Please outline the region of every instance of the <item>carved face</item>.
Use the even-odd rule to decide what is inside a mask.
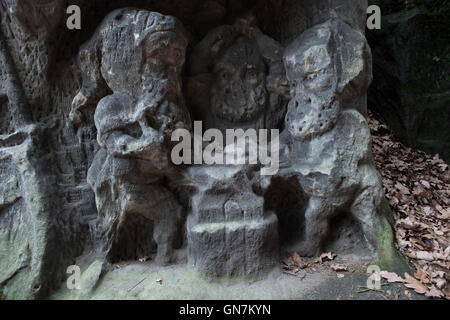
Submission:
[[[319,136],[332,129],[336,123],[342,108],[354,108],[359,98],[363,96],[371,82],[371,75],[370,50],[363,35],[342,22],[332,20],[316,26],[306,31],[285,50],[284,61],[288,78],[291,83],[291,98],[286,119],[286,125],[292,135],[296,138],[301,140]]]
[[[255,40],[241,37],[230,47],[215,65],[213,70],[214,78],[211,88],[211,105],[216,116],[223,119],[234,122],[243,122],[252,120],[265,111],[266,106],[268,99],[268,95],[265,86],[265,65]]]
[[[287,49],[284,57],[288,78],[291,83],[291,99],[288,106],[288,112],[286,118],[286,125],[292,136],[300,140],[311,138],[322,134],[331,129],[336,122],[340,109],[340,103],[339,98],[336,92],[338,83],[336,66],[333,55],[329,50],[326,42],[310,41],[310,38],[301,38]]]
[[[101,76],[113,92],[126,92],[136,98],[148,91],[148,87],[157,79],[170,79],[178,82],[177,77],[185,61],[185,54],[188,43],[188,38],[185,30],[181,23],[174,17],[162,15],[158,13],[150,12],[143,10],[121,9],[113,12],[106,18],[101,28],[91,40],[86,50],[80,50],[80,63],[87,65],[93,63],[101,63]],[[101,41],[101,60],[94,56],[96,48]],[[95,66],[85,67],[88,72],[95,73]]]
[[[144,51],[144,55],[148,62],[156,61],[160,61],[177,68],[182,67],[185,61],[185,53],[187,45],[187,40],[182,34],[171,31],[163,31],[161,32],[156,32],[149,35],[145,44]]]
[[[289,103],[286,120],[290,133],[296,138],[303,139],[318,135],[328,130],[334,125],[340,110],[339,102],[335,94],[336,82],[336,78],[330,57],[327,53],[317,47],[313,47],[310,52],[305,52],[305,63],[298,68],[292,68],[287,77],[294,80],[291,81],[291,94],[292,98]]]
[[[182,24],[175,17],[163,15],[158,13],[140,11],[136,15],[130,19],[134,21],[134,33],[135,41],[138,46],[142,44],[143,50],[143,55],[145,59],[144,63],[154,63],[161,62],[179,69],[184,63],[184,59],[186,48],[188,44],[188,38],[185,30]]]

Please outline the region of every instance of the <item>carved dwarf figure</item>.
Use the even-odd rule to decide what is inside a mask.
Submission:
[[[265,35],[254,25],[254,18],[239,19],[234,25],[221,26],[211,31],[194,49],[190,62],[190,77],[187,90],[189,102],[196,120],[202,120],[204,130],[218,129],[225,135],[227,129],[278,129],[282,121],[288,101],[288,88],[282,59],[283,49],[276,41]],[[254,193],[250,176],[260,169],[247,165],[236,166],[216,165],[212,167],[197,166],[188,169],[188,175],[197,192],[192,198],[192,211],[187,224],[189,255],[190,262],[202,273],[211,276],[247,276],[256,277],[274,267],[278,262],[278,242],[277,219],[273,213],[265,210],[263,197]],[[234,152],[229,147],[224,147],[223,153]]]
[[[383,215],[383,192],[380,179],[373,163],[371,148],[371,136],[366,120],[360,112],[364,112],[364,95],[371,81],[371,53],[364,35],[339,20],[330,20],[306,31],[286,49],[284,59],[288,78],[291,83],[291,97],[285,123],[285,135],[287,146],[284,151],[282,175],[289,177],[295,176],[308,199],[305,215],[305,235],[297,249],[300,254],[310,256],[318,254],[331,230],[330,220],[340,214],[351,215],[360,225],[369,248],[378,249],[380,245],[379,240],[379,233],[390,228]]]
[[[235,128],[270,129],[278,128],[284,116],[288,98],[288,87],[282,59],[283,53],[283,47],[273,39],[262,33],[255,25],[253,17],[239,19],[234,25],[221,26],[209,32],[206,36],[195,48],[190,61],[190,77],[187,91],[188,99],[196,119],[202,120],[205,129],[214,128],[223,130]]]
[[[168,187],[176,173],[169,160],[171,133],[178,128],[190,129],[190,118],[183,101],[180,75],[188,42],[185,30],[176,18],[142,10],[120,9],[108,15],[91,40],[82,47],[78,58],[83,75],[83,87],[73,102],[72,118],[79,121],[79,109],[85,105],[101,99],[97,106],[94,117],[100,148],[88,173],[88,181],[95,193],[97,206],[100,217],[99,234],[103,245],[101,251],[110,260],[132,258],[148,255],[152,245],[152,233],[157,246],[156,261],[162,264],[169,263],[178,237],[182,234],[180,227],[182,216],[182,208]],[[114,93],[105,96],[108,89]]]

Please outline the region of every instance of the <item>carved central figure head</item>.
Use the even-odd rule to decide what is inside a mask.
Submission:
[[[188,44],[187,36],[181,23],[176,18],[159,14],[151,11],[147,16],[143,16],[141,22],[138,20],[134,37],[137,46],[142,45],[142,52],[145,62],[150,63],[162,63],[167,64],[175,68],[181,68],[184,64],[186,48]],[[144,24],[143,29],[139,24]]]
[[[266,68],[258,47],[256,41],[252,39],[241,37],[231,46],[215,65],[213,69],[214,78],[211,89],[211,106],[215,114],[221,118],[233,122],[251,121],[264,112],[268,101],[268,94],[266,90]]]
[[[190,61],[190,77],[187,90],[188,98],[197,120],[202,120],[205,129],[212,128],[224,129],[239,128],[251,128],[255,129],[270,128],[274,129],[278,127],[283,116],[287,101],[286,79],[282,59],[283,49],[279,43],[265,35],[255,26],[253,18],[250,17],[238,20],[234,25],[226,25],[212,30],[195,48]]]

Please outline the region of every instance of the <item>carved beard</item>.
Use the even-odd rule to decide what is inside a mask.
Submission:
[[[264,84],[253,85],[244,83],[234,83],[232,82],[224,87],[220,87],[216,84],[212,84],[211,95],[211,104],[214,115],[222,119],[234,122],[247,122],[255,119],[265,111],[267,100],[267,92]]]

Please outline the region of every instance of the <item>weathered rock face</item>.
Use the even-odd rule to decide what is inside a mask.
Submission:
[[[369,91],[369,106],[371,110],[384,118],[396,135],[413,147],[434,154],[439,153],[448,163],[450,159],[450,100],[450,49],[448,38],[450,31],[450,5],[444,1],[428,1],[421,0],[412,2],[407,5],[390,1],[383,1],[379,4],[383,12],[382,29],[370,32],[368,39],[373,49],[374,59],[374,72],[375,80]]]
[[[283,173],[288,178],[293,174],[298,179],[300,187],[308,196],[305,217],[304,237],[298,250],[304,255],[319,254],[330,231],[330,220],[342,214],[357,220],[361,226],[364,236],[372,247],[377,248],[377,228],[384,229],[383,214],[383,193],[379,177],[374,167],[371,155],[371,141],[369,129],[362,114],[365,110],[365,105],[362,99],[371,81],[371,58],[370,51],[363,35],[339,20],[331,20],[306,31],[286,49],[284,58],[288,77],[291,83],[291,100],[286,118],[287,143]]]
[[[371,55],[363,33],[366,3],[340,0],[302,1],[186,1],[182,7],[177,1],[75,1],[85,14],[82,31],[69,31],[65,28],[64,9],[59,1],[16,1],[1,2],[0,59],[2,63],[0,78],[0,100],[2,107],[0,146],[0,174],[2,195],[0,199],[0,254],[0,288],[7,297],[42,297],[61,282],[65,271],[83,251],[94,251],[88,281],[92,287],[107,263],[149,257],[164,265],[186,260],[204,275],[215,277],[247,276],[258,277],[277,265],[281,253],[294,249],[305,255],[313,255],[331,247],[336,252],[368,254],[381,258],[392,248],[392,234],[382,212],[383,196],[380,181],[372,163],[369,131],[364,116],[366,112],[366,92],[371,80]],[[214,165],[176,166],[171,162],[172,134],[177,129],[191,130],[193,120],[203,121],[203,129],[277,129],[281,132],[280,169],[274,176],[262,176],[261,165]],[[59,39],[70,39],[60,46]],[[52,23],[39,24],[44,18]]]
[[[7,1],[0,4],[2,21],[0,33],[0,92],[2,108],[1,123],[1,178],[3,198],[0,213],[1,254],[0,265],[0,285],[3,296],[14,298],[27,298],[42,297],[49,293],[49,289],[61,281],[66,267],[88,242],[88,226],[83,220],[95,210],[90,211],[93,199],[89,188],[77,184],[83,177],[76,174],[83,166],[79,153],[80,148],[64,121],[63,105],[69,105],[71,99],[60,82],[54,82],[48,76],[49,66],[54,50],[49,50],[49,40],[53,39],[56,26],[62,16],[62,4],[54,1]],[[76,86],[76,80],[67,86]],[[59,109],[51,109],[60,105]]]
[[[280,128],[286,109],[288,95],[287,84],[282,58],[283,48],[278,42],[261,32],[255,24],[255,17],[240,18],[234,25],[224,25],[213,30],[194,48],[190,61],[190,68],[187,95],[196,120],[201,120],[204,129],[219,129],[225,137],[227,129],[263,129]],[[192,212],[188,221],[188,241],[190,262],[203,273],[210,276],[257,276],[275,266],[279,258],[277,219],[273,212],[265,212],[263,196],[254,194],[248,175],[251,169],[246,166],[211,166],[190,168],[187,180],[191,181],[197,192],[192,199]]]
[[[291,99],[286,120],[286,126],[290,134],[299,140],[312,139],[321,136],[335,126],[341,113],[345,109],[356,109],[362,114],[366,113],[364,99],[365,93],[371,81],[371,55],[370,50],[365,40],[364,35],[338,20],[330,20],[306,31],[287,48],[285,54],[285,63],[288,77],[291,83]]]
[[[151,254],[153,238],[157,246],[157,261],[164,264],[171,261],[174,243],[181,233],[180,224],[182,209],[176,199],[164,185],[176,173],[169,165],[170,140],[173,129],[190,128],[190,119],[184,105],[180,74],[184,61],[187,39],[185,30],[176,18],[142,10],[125,10],[116,10],[108,16],[91,40],[80,50],[80,67],[83,72],[83,87],[74,100],[72,113],[74,121],[79,121],[78,110],[93,99],[99,99],[109,89],[114,93],[102,98],[97,104],[94,119],[97,130],[97,140],[101,148],[97,153],[88,173],[88,182],[96,194],[96,201],[99,214],[99,238],[102,245],[100,253],[105,254],[110,261],[125,258],[134,259]]]
[[[35,147],[36,139],[36,128],[30,125],[21,129],[10,135],[2,135],[0,139],[2,147],[0,154],[1,168],[1,178],[2,182],[0,208],[2,214],[0,224],[0,252],[2,269],[0,273],[0,282],[6,286],[5,295],[20,298],[28,298],[40,289],[41,281],[49,279],[48,275],[40,275],[44,270],[47,259],[54,259],[58,261],[57,256],[48,253],[48,241],[53,241],[48,229],[49,209],[49,199],[41,188],[47,188],[41,177],[46,173],[42,169],[42,165],[35,157],[38,152]]]

